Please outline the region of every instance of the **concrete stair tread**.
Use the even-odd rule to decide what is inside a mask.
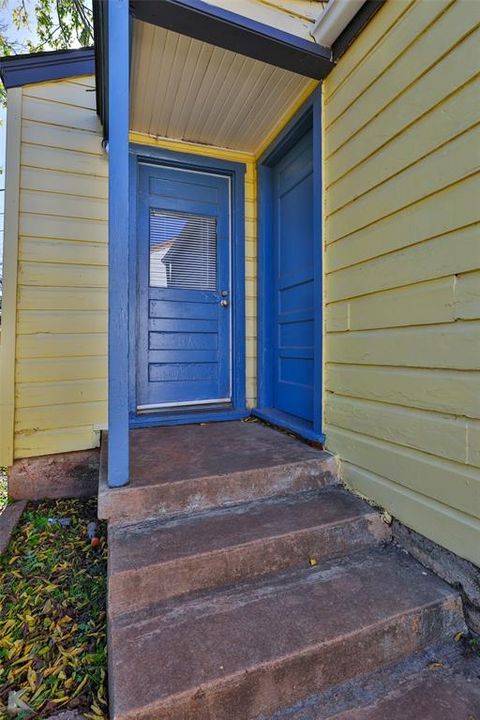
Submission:
[[[193,555],[207,553],[276,536],[299,532],[308,528],[345,523],[364,516],[375,525],[379,515],[360,499],[341,489],[332,489],[313,494],[308,493],[284,498],[275,498],[207,512],[167,521],[163,519],[146,520],[132,525],[113,526],[110,536],[112,547],[110,558],[111,573],[135,570],[158,561],[169,562]],[[378,532],[382,539],[386,534]]]
[[[330,720],[480,720],[480,682],[460,675],[443,675],[437,676],[431,672],[418,677],[411,677],[397,689],[392,691],[367,706],[357,708],[332,716]]]
[[[378,544],[390,537],[389,528],[367,504],[342,489],[328,489],[315,494],[307,493],[291,497],[269,499],[167,521],[162,519],[148,520],[132,525],[111,527],[109,539],[109,611],[112,616],[127,609],[197,590],[232,584],[246,578],[275,573],[294,566],[307,566],[312,558],[319,561]]]
[[[250,718],[282,706],[339,681],[401,658],[464,627],[459,598],[455,592],[404,554],[390,548],[372,550],[304,569],[246,582],[235,586],[175,599],[121,617],[110,623],[111,694],[114,720],[124,718],[195,720]]]
[[[224,476],[229,474],[272,467],[318,459],[328,456],[327,452],[316,449],[288,435],[255,422],[226,422],[200,425],[191,425],[156,428],[144,428],[132,431],[131,441],[138,449],[132,455],[131,474],[136,486],[146,486],[152,484],[169,484],[202,477]]]
[[[400,662],[329,688],[325,691],[302,699],[291,706],[278,709],[272,714],[259,716],[256,720],[470,720],[479,720],[480,700],[480,658],[472,653],[466,655],[460,643],[451,641],[435,645]]]
[[[144,428],[130,432],[131,472],[130,483],[125,487],[112,489],[107,486],[107,440],[102,441],[98,503],[99,516],[114,522],[126,523],[147,518],[168,517],[199,512],[218,507],[230,506],[265,498],[315,490],[338,483],[338,466],[336,458],[332,454],[309,446],[285,434],[255,423],[238,422],[163,428]]]

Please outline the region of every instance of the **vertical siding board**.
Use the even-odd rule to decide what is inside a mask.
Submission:
[[[325,144],[324,174],[329,216],[325,221],[326,323],[326,403],[327,447],[341,456],[345,482],[382,505],[411,528],[480,565],[480,256],[479,235],[480,145],[476,139],[479,120],[477,55],[479,8],[466,1],[437,3],[420,0],[410,6],[387,3],[325,81]],[[371,44],[371,37],[381,38],[381,48]],[[412,22],[415,16],[423,16],[422,25]]]
[[[18,237],[20,180],[20,161],[22,88],[14,88],[7,92],[8,105],[6,139],[6,174],[7,178],[5,198],[3,274],[4,278],[2,308],[3,318],[1,332],[0,355],[0,418],[1,422],[0,443],[0,465],[9,466],[13,463],[15,396],[15,358],[16,336],[17,293]]]

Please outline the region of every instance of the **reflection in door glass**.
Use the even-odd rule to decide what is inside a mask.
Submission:
[[[217,222],[215,217],[168,211],[150,207],[150,287],[189,289],[216,290],[217,284]]]

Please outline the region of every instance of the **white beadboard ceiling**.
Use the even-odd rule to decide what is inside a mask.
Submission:
[[[298,101],[312,83],[308,78],[143,22],[134,21],[131,87],[131,131],[150,135],[255,153],[278,123]]]

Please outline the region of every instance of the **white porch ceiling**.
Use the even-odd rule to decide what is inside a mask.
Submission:
[[[233,149],[252,153],[256,152],[279,122],[298,101],[312,83],[310,79],[270,65],[146,23],[134,21],[131,92],[131,131],[155,136]]]

